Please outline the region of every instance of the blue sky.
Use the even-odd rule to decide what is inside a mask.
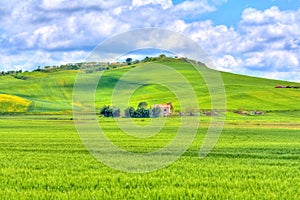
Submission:
[[[271,78],[295,81],[300,81],[300,0],[191,0],[187,1],[177,0],[98,0],[91,1],[87,0],[27,0],[22,1],[12,0],[0,0],[0,71],[17,69],[32,70],[38,66],[51,65],[83,61],[97,45],[114,35],[139,28],[152,27],[158,27],[181,33],[198,43],[210,56],[218,69],[231,72]]]
[[[217,10],[213,12],[209,12],[198,18],[198,20],[204,20],[206,19],[214,21],[214,23],[220,25],[222,24],[228,26],[232,26],[236,27],[240,19],[243,12],[246,8],[255,8],[259,10],[264,10],[269,8],[273,6],[276,6],[280,8],[280,10],[296,10],[300,8],[300,1],[278,0],[229,0],[217,7]],[[175,1],[178,3],[181,1]]]

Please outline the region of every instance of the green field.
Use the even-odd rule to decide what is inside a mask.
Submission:
[[[189,148],[177,161],[163,169],[147,173],[128,173],[115,170],[105,165],[92,156],[82,143],[74,123],[76,120],[72,114],[72,99],[73,85],[78,71],[67,70],[48,73],[36,72],[21,73],[28,79],[22,80],[9,76],[0,76],[0,199],[300,199],[300,104],[300,88],[275,89],[275,85],[300,85],[295,83],[251,77],[221,72],[226,93],[226,119],[223,131],[215,147],[206,158],[200,159],[199,153],[212,117],[208,116],[193,116],[201,121],[196,136]],[[112,143],[130,152],[151,152],[161,148],[174,139],[180,117],[176,116],[168,118],[164,129],[157,135],[144,139],[126,135],[116,125],[114,119],[97,116],[97,120]],[[136,106],[139,101],[144,100],[151,104],[172,101],[179,110],[178,99],[169,89],[157,84],[146,84],[139,87],[130,98],[129,105]],[[195,74],[195,69],[185,62],[174,61],[161,63],[177,70],[189,80],[196,93],[200,108],[204,110],[211,110],[211,102],[203,79]],[[119,69],[104,71],[97,87],[95,98],[96,109],[100,109],[103,105],[111,103],[112,91],[120,78],[132,68],[126,67]],[[136,124],[145,126],[153,119],[134,119]],[[262,111],[261,115],[251,115],[252,111]],[[130,84],[139,84],[134,80],[124,80]],[[169,81],[176,86],[178,80]],[[117,119],[126,122],[125,118]],[[161,159],[153,162],[161,163]],[[136,68],[144,65],[139,63]],[[185,105],[190,102],[185,99]],[[129,161],[135,164],[135,159]],[[153,74],[150,78],[155,78]],[[239,115],[236,111],[241,111]]]
[[[220,139],[214,150],[204,160],[198,157],[200,147],[203,140],[209,119],[203,118],[195,141],[184,155],[173,164],[161,170],[144,174],[134,174],[117,171],[105,166],[92,157],[82,144],[77,133],[70,116],[45,116],[41,117],[31,116],[10,116],[2,117],[0,121],[1,128],[0,155],[0,199],[140,199],[254,199],[300,199],[300,193],[300,148],[299,125],[298,121],[290,122],[289,118],[285,121],[276,116],[263,117],[263,119],[251,120],[237,115],[227,122]],[[124,139],[120,131],[115,131],[115,127],[112,119],[99,119],[101,123],[107,128],[107,133],[119,145],[132,151],[149,151],[165,144],[164,142],[172,139],[174,130],[170,129],[163,134],[148,141],[137,143],[135,139]]]

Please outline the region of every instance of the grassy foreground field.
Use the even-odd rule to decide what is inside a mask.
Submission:
[[[187,152],[173,164],[161,170],[144,174],[133,174],[116,171],[102,164],[92,157],[82,144],[70,116],[3,116],[0,120],[1,131],[0,136],[0,199],[7,199],[202,199],[300,199],[300,136],[299,120],[295,120],[300,114],[296,112],[293,116],[283,118],[278,115],[264,116],[253,118],[247,116],[231,115],[226,124],[220,139],[214,150],[204,159],[198,159],[199,149],[204,137],[209,119],[205,117],[201,119],[202,125],[199,129],[196,139]],[[112,119],[98,119],[108,129],[107,136],[111,135],[120,146],[127,147],[133,151],[159,146],[172,139],[174,130],[171,129],[158,137],[153,139],[153,143],[145,142],[136,143],[134,139],[122,140],[121,134],[116,130]]]

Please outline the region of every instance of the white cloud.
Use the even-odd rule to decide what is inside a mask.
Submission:
[[[229,28],[223,25],[214,26],[212,21],[208,20],[207,21],[195,22],[188,24],[182,21],[176,21],[169,26],[170,29],[181,32],[200,44],[201,47],[211,55],[225,54],[229,54],[235,51],[236,47],[236,41],[240,40],[240,36],[233,28]]]
[[[243,63],[242,59],[238,57],[239,58],[236,58],[231,55],[224,55],[224,56],[220,58],[216,58],[215,61],[216,66],[218,70],[220,70],[230,72],[238,71],[242,67]]]
[[[165,27],[172,22],[189,15],[188,8],[198,9],[201,13],[207,11],[211,8],[207,1],[186,1],[175,6],[173,5],[171,0],[116,0],[112,1],[108,0],[99,0],[91,1],[85,0],[81,1],[71,0],[55,0],[51,1],[45,0],[40,1],[36,0],[28,1],[4,0],[0,2],[0,7],[6,9],[0,20],[0,27],[3,27],[4,34],[0,37],[1,47],[13,51],[38,49],[39,50],[75,50],[79,48],[95,46],[108,37],[131,29],[145,27]]]
[[[6,71],[18,69],[22,69],[23,71],[28,70],[36,69],[38,65],[39,66],[43,66],[50,65],[48,66],[64,64],[68,63],[84,61],[87,56],[88,56],[88,52],[83,51],[61,52],[56,52],[34,51],[25,51],[27,52],[22,52],[17,54],[11,55],[6,55],[2,53],[0,55],[0,59],[1,63],[0,67],[0,71]]]
[[[131,0],[92,0],[94,1],[86,0],[79,1],[73,0],[50,0],[52,1],[47,0],[43,0],[41,4],[39,4],[40,9],[51,10],[73,10],[96,9],[100,9],[98,10],[105,9],[110,9],[123,5],[129,5],[131,2]]]
[[[281,11],[276,7],[271,7],[271,8],[261,11],[254,9],[246,9],[243,13],[242,19],[240,25],[240,29],[245,32],[242,36],[239,43],[241,48],[238,48],[237,53],[243,53],[245,58],[244,63],[249,69],[265,71],[269,71],[292,72],[299,71],[300,51],[300,44],[299,40],[300,36],[300,10],[296,11]]]
[[[162,27],[182,33],[197,42],[214,60],[218,69],[240,73],[246,72],[250,74],[251,70],[259,71],[263,74],[267,72],[298,72],[300,67],[300,9],[295,11],[281,11],[277,6],[264,10],[259,10],[252,8],[245,9],[236,28],[228,27],[224,25],[216,25],[210,20],[202,21],[196,20],[195,16],[216,10],[217,6],[227,0],[188,0],[173,6],[172,0],[97,0],[93,1],[85,0],[81,1],[73,0],[41,0],[22,1],[12,0],[1,0],[0,5],[0,67],[6,67],[21,66],[23,62],[25,67],[29,69],[31,57],[41,59],[41,63],[52,63],[67,62],[68,58],[72,62],[80,59],[102,41],[112,36],[135,28],[154,27]],[[165,41],[166,49],[171,42]]]
[[[177,32],[181,33],[190,26],[187,24],[182,20],[176,20],[171,24],[169,25],[169,29],[170,29]]]
[[[5,32],[11,36],[2,39],[3,43],[7,45],[5,47],[25,50],[40,49],[47,50],[76,49],[88,46],[94,46],[100,43],[104,39],[109,36],[129,30],[131,26],[117,19],[108,12],[90,11],[86,13],[84,11],[76,12],[70,12],[69,15],[64,12],[56,11],[50,13],[51,18],[45,23],[42,19],[46,17],[47,13],[45,13],[40,17],[38,22],[34,22],[31,16],[40,14],[38,10],[37,13],[31,13],[23,14],[24,16],[21,22],[16,20],[11,21],[1,20],[0,25],[5,28]],[[14,9],[19,10],[18,6]],[[23,26],[20,24],[26,24]]]
[[[249,67],[252,69],[259,69],[263,71],[279,71],[283,72],[294,71],[300,71],[299,64],[299,59],[296,54],[291,52],[285,51],[271,51],[267,52],[260,52],[250,53],[246,56],[249,57],[245,59],[245,66]]]
[[[173,10],[173,14],[178,15],[185,16],[183,15],[194,16],[207,12],[210,12],[216,10],[216,8],[206,0],[195,0],[193,1],[185,1],[175,6]]]
[[[289,24],[300,19],[298,14],[300,11],[296,12],[292,11],[280,11],[278,7],[274,6],[270,8],[263,11],[252,8],[248,8],[243,11],[241,23],[242,22],[243,24],[254,25],[254,26],[259,25],[274,24],[274,22],[280,22],[285,24]]]
[[[239,73],[246,73],[250,74],[251,70],[257,72],[259,71],[267,77],[268,72],[296,72],[300,70],[300,26],[300,10],[296,11],[281,11],[276,7],[272,7],[264,11],[260,11],[255,9],[249,8],[244,11],[241,21],[236,29],[227,27],[223,25],[214,26],[212,21],[204,21],[189,23],[182,21],[174,21],[169,27],[170,29],[181,32],[198,42],[208,53],[214,60],[218,69]]]
[[[263,76],[271,79],[282,80],[290,80],[300,83],[300,72],[269,72]]]
[[[252,51],[256,49],[258,50],[275,49],[279,50],[283,49],[294,48],[299,48],[300,27],[299,28],[300,18],[300,9],[297,11],[281,11],[276,7],[272,7],[264,11],[260,11],[252,8],[247,9],[243,12],[242,19],[240,23],[240,32],[245,32],[245,39],[250,45],[244,45],[243,51]]]
[[[132,6],[134,7],[138,7],[148,5],[150,4],[155,5],[160,5],[163,9],[167,9],[173,6],[172,1],[170,0],[133,0],[132,2]]]

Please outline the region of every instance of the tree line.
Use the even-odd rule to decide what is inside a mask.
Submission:
[[[159,117],[161,113],[161,109],[159,107],[149,108],[148,107],[148,103],[143,101],[138,104],[136,110],[135,108],[131,106],[126,108],[124,111],[124,117],[131,118],[142,118]],[[121,109],[114,106],[104,105],[100,110],[100,115],[106,117],[120,117],[121,115]]]
[[[139,60],[138,59],[134,60],[133,59],[129,57],[123,62],[116,62],[112,63],[102,62],[90,62],[72,63],[64,64],[60,65],[46,66],[43,67],[39,66],[32,70],[34,72],[50,72],[64,70],[75,70],[84,69],[87,74],[105,70],[113,69],[129,65],[141,63],[152,62],[174,62],[174,61],[178,62],[183,62],[196,63],[204,66],[204,64],[200,62],[189,59],[188,58],[180,57],[174,56],[176,57],[169,57],[164,54],[162,54],[156,57],[148,57],[148,56],[143,59]],[[0,76],[11,75],[16,77],[14,78],[20,78],[18,75],[24,72],[21,70],[12,70],[10,71],[4,71],[0,72]],[[24,79],[24,77],[20,77],[23,79]],[[134,67],[136,66],[131,66]],[[29,71],[24,71],[27,72]]]

